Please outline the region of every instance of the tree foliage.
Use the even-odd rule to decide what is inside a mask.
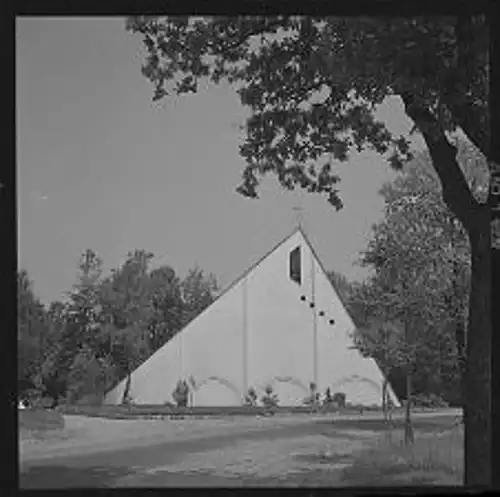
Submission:
[[[149,343],[151,351],[155,351],[163,345],[182,329],[183,325],[183,318],[184,302],[182,296],[181,285],[181,281],[173,269],[167,266],[163,266],[150,272],[151,287],[150,302],[152,313],[148,324],[149,332]]]
[[[339,160],[346,160],[351,149],[372,148],[387,158],[394,167],[400,168],[403,161],[410,157],[408,137],[394,135],[373,113],[386,96],[399,95],[404,101],[408,115],[427,125],[431,135],[436,125],[445,130],[454,130],[458,125],[481,152],[488,157],[487,88],[488,29],[484,17],[400,18],[316,18],[304,16],[228,17],[184,18],[186,17],[129,17],[126,28],[141,35],[148,53],[142,72],[155,85],[154,100],[160,99],[172,91],[176,94],[196,92],[202,78],[217,83],[224,80],[237,84],[241,102],[253,111],[246,123],[246,138],[239,151],[247,162],[239,192],[255,198],[260,175],[273,172],[283,187],[292,189],[297,185],[309,191],[326,194],[330,202],[340,209],[341,203],[336,186],[339,179],[328,160],[319,170],[316,163],[327,155]],[[310,98],[319,93],[326,93],[321,102],[313,102]]]
[[[471,270],[469,241],[463,227],[457,223],[442,199],[439,181],[431,167],[429,157],[422,153],[406,166],[402,175],[382,187],[381,192],[385,202],[385,217],[372,228],[372,236],[362,257],[362,264],[374,268],[374,276],[352,294],[350,304],[358,318],[360,326],[358,340],[373,357],[386,369],[400,368],[404,364],[410,365],[417,390],[423,390],[446,396],[457,403],[457,390],[460,391],[460,371],[464,358],[465,338]],[[410,326],[409,332],[391,345],[386,343],[381,333],[387,325],[395,325],[399,320],[401,329]],[[480,193],[481,177],[476,182]]]
[[[98,301],[97,289],[102,270],[102,261],[94,251],[87,249],[80,258],[78,280],[74,287],[68,294],[68,298],[66,304],[53,304],[49,310],[54,322],[51,328],[51,344],[47,343],[43,348],[44,360],[42,369],[40,373],[39,382],[44,389],[46,394],[54,399],[54,405],[69,392],[74,396],[81,392],[82,386],[76,387],[75,374],[78,369],[86,371],[94,358],[90,353],[95,347],[99,332],[99,326],[96,320]]]
[[[63,399],[67,402],[101,402],[104,393],[122,379],[128,377],[135,368],[169,340],[200,312],[214,300],[218,286],[213,274],[206,276],[200,268],[191,269],[184,279],[180,279],[172,268],[164,266],[154,269],[149,268],[153,254],[143,250],[130,251],[124,264],[103,277],[102,260],[94,251],[88,249],[81,255],[77,280],[64,302],[52,302],[46,311],[34,294],[32,284],[25,270],[18,274],[19,327],[18,332],[19,354],[19,384],[21,392],[35,388],[39,395],[49,397],[55,405]]]
[[[335,289],[338,293],[341,300],[345,305],[349,304],[350,297],[356,286],[356,283],[350,281],[341,273],[333,270],[329,270],[327,274]]]
[[[219,288],[217,284],[215,276],[211,273],[207,275],[198,267],[194,267],[188,271],[187,275],[181,283],[181,290],[184,307],[184,312],[183,325],[185,325],[210,305],[214,300]]]

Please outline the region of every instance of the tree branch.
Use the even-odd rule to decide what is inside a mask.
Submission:
[[[450,111],[456,124],[460,127],[470,140],[483,154],[489,160],[490,146],[490,142],[488,128],[484,121],[484,109],[465,99],[462,102],[458,103],[448,96],[444,96],[442,100]]]
[[[454,66],[446,77],[444,90],[441,94],[441,99],[451,113],[456,124],[461,127],[464,132],[475,146],[489,159],[489,151],[490,147],[489,136],[488,113],[486,105],[477,104],[472,96],[474,84],[478,76],[474,72],[474,68],[477,63],[477,50],[472,46],[475,42],[477,37],[473,20],[470,15],[460,15],[457,20],[455,27],[456,47],[456,57]]]
[[[413,94],[402,92],[401,94],[407,115],[413,120],[422,134],[428,148],[435,169],[439,177],[443,191],[443,199],[452,212],[456,215],[467,229],[473,225],[476,213],[481,206],[474,198],[456,158],[457,150],[448,140],[441,125],[426,107],[418,102]]]

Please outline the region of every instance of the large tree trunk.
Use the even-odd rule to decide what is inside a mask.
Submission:
[[[405,105],[406,112],[420,130],[428,148],[435,170],[439,177],[443,191],[443,199],[468,232],[471,249],[471,282],[466,347],[464,410],[465,440],[465,472],[464,483],[468,485],[490,485],[492,481],[491,420],[491,350],[492,346],[491,321],[491,262],[490,207],[479,203],[472,194],[462,171],[457,161],[457,150],[448,140],[441,124],[423,102],[419,101],[418,96],[402,91],[401,96]]]
[[[452,293],[449,299],[449,315],[453,322],[455,341],[458,358],[460,392],[459,405],[463,407],[465,400],[465,373],[466,351],[466,325],[460,305],[462,303],[461,296],[462,291],[461,291],[458,280],[458,274],[459,270],[457,260],[452,260],[453,270]]]
[[[491,257],[489,213],[485,208],[484,212],[478,213],[474,226],[469,232],[471,251],[471,283],[467,337],[466,342],[465,391],[464,419],[465,429],[465,484],[472,485],[489,485],[492,477],[491,470],[491,435],[491,354]]]

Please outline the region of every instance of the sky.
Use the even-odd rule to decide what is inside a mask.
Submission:
[[[326,267],[342,273],[352,280],[360,280],[369,273],[355,263],[370,237],[371,225],[381,219],[383,202],[377,190],[396,175],[376,153],[352,153],[349,161],[334,166],[341,179],[339,187],[344,207],[339,213],[322,196],[282,190],[272,176],[263,181],[259,200],[248,199],[235,192],[245,165],[237,150],[243,136],[238,128],[249,111],[243,108],[234,89],[227,85],[206,87],[201,93],[152,103],[152,85],[140,72],[144,54],[140,37],[125,31],[123,18],[17,18],[16,35],[16,80],[19,267],[27,270],[37,296],[46,304],[63,296],[76,281],[79,256],[87,247],[95,250],[104,261],[105,272],[124,262],[127,252],[138,248],[155,253],[154,266],[167,263],[182,277],[195,264],[207,272],[213,272],[223,289],[296,226],[295,205],[301,205],[304,228]],[[389,101],[379,112],[392,131],[407,133],[411,126],[398,101]]]

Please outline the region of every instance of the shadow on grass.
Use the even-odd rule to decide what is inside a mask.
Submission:
[[[129,475],[131,471],[129,468],[102,466],[88,467],[82,468],[59,465],[31,467],[20,473],[19,483],[20,489],[35,489],[90,488],[111,487],[116,479]]]

